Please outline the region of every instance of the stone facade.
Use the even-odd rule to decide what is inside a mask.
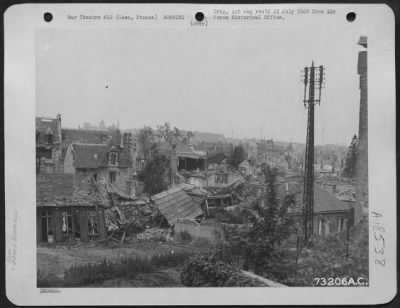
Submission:
[[[90,176],[94,181],[103,180],[107,181],[120,191],[129,195],[135,194],[134,177],[132,167],[132,159],[129,148],[118,142],[112,140],[107,144],[87,144],[81,143],[71,144],[67,149],[64,160],[64,172],[74,175],[77,180]]]

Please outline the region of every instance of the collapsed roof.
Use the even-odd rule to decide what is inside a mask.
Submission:
[[[151,199],[158,208],[163,215],[167,220],[170,225],[172,225],[176,223],[178,219],[186,218],[187,219],[193,219],[203,214],[200,203],[196,201],[184,191],[183,187],[178,186],[168,190],[152,196]]]
[[[41,174],[36,177],[36,203],[37,207],[52,206],[88,206],[105,205],[102,201],[101,197],[96,188],[89,180],[83,180],[78,183],[76,183],[72,174],[60,174]]]

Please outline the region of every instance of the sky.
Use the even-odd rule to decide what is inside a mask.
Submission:
[[[357,56],[362,47],[357,44],[359,37],[366,34],[344,24],[335,31],[331,28],[302,26],[298,27],[262,28],[206,29],[202,32],[189,29],[88,29],[84,30],[64,29],[43,29],[38,31],[36,41],[36,116],[54,117],[60,112],[63,127],[77,127],[87,121],[96,126],[103,119],[107,125],[119,123],[121,129],[140,128],[146,125],[154,127],[167,121],[180,129],[206,132],[223,133],[226,137],[245,138],[261,138],[304,143],[306,138],[307,112],[303,104],[304,85],[301,81],[301,70],[313,62],[326,67],[326,87],[323,91],[321,105],[315,108],[315,144],[349,144],[353,135],[358,132],[359,92],[359,77],[357,73]]]

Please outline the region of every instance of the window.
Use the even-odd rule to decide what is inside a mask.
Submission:
[[[109,165],[118,165],[118,153],[116,152],[110,152],[109,155]]]
[[[70,211],[63,211],[62,214],[62,231],[64,234],[71,235],[72,233],[72,212]]]
[[[45,142],[48,144],[53,144],[53,135],[50,133],[49,133],[45,135]]]
[[[321,220],[319,220],[318,229],[318,234],[321,235],[322,235],[322,231],[323,221]]]
[[[228,183],[228,174],[226,173],[217,173],[216,175],[215,182],[217,183],[221,183],[225,184]]]
[[[48,237],[49,235],[53,235],[52,222],[52,213],[48,211],[42,211],[41,213],[42,231],[42,240],[47,242],[48,241]]]
[[[329,235],[330,231],[329,228],[329,222],[325,219],[323,219],[319,221],[318,232],[319,235],[325,236]]]
[[[40,138],[40,134],[37,130],[36,132],[36,143],[39,143]]]
[[[115,183],[116,179],[116,174],[117,176],[116,172],[110,172],[109,175],[109,180],[111,183]]]
[[[97,215],[97,213],[93,211],[89,211],[91,212],[88,212],[88,231],[89,239],[92,240],[93,240],[98,237],[99,233]]]
[[[345,219],[342,218],[338,220],[338,232],[341,232],[345,230]]]

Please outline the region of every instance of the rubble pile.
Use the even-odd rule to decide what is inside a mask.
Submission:
[[[109,231],[120,231],[129,233],[129,234],[142,232],[147,228],[156,227],[162,227],[166,226],[165,219],[157,208],[153,206],[148,202],[138,201],[140,202],[130,201],[126,201],[124,202],[120,202],[113,207],[105,211],[106,225]]]
[[[159,242],[171,241],[172,239],[170,230],[166,229],[156,228],[147,228],[142,232],[136,235],[136,240],[140,242],[143,241],[161,241]]]
[[[338,192],[335,194],[336,196],[339,200],[355,202],[355,192],[354,187],[353,187],[349,185],[343,185],[338,187]]]

